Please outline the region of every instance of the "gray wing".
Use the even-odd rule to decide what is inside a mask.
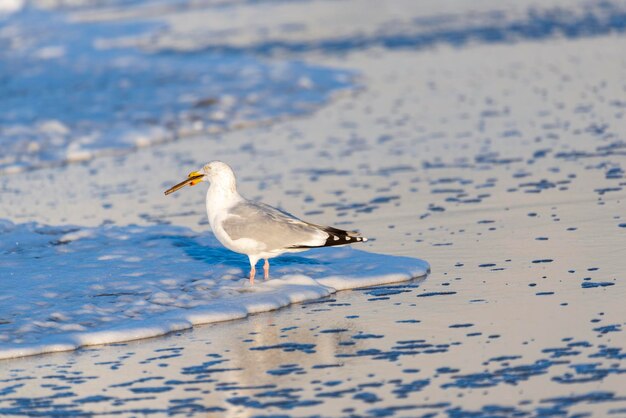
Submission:
[[[285,212],[264,204],[250,201],[244,201],[229,209],[229,216],[222,222],[222,227],[232,240],[248,238],[265,244],[265,251],[268,251],[306,246],[318,246],[323,245],[329,234],[316,226],[305,222]]]

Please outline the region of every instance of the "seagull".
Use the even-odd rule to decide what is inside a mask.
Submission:
[[[205,165],[198,171],[191,172],[186,179],[164,192],[166,196],[188,185],[193,186],[201,182],[208,182],[209,186],[206,196],[206,206],[209,223],[215,236],[223,246],[235,252],[247,255],[250,263],[249,282],[253,285],[256,272],[255,266],[260,259],[264,259],[264,280],[269,278],[269,259],[285,253],[299,252],[314,248],[342,245],[368,241],[356,231],[347,231],[327,226],[322,226],[304,221],[288,213],[263,203],[251,201],[238,194],[235,175],[230,166],[220,161],[214,161]]]

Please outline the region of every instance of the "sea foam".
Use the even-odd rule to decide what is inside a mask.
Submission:
[[[0,0],[0,136],[0,174],[13,174],[29,170],[83,161],[107,155],[121,155],[137,149],[196,135],[205,135],[209,141],[218,133],[312,113],[341,91],[355,89],[354,72],[315,65],[299,61],[265,60],[255,56],[214,51],[147,51],[137,46],[140,40],[155,35],[165,27],[163,22],[135,21],[131,24],[104,21],[86,22],[71,18],[66,8],[46,8],[28,7],[3,19],[7,12],[19,9],[21,2],[13,1],[3,7]],[[29,41],[16,42],[21,36]]]
[[[251,314],[273,310],[296,303],[327,296],[340,290],[404,281],[426,275],[429,269],[427,262],[418,259],[370,253],[348,247],[320,249],[273,258],[270,281],[259,278],[254,286],[250,286],[246,277],[249,266],[246,257],[223,248],[210,233],[199,234],[189,229],[164,225],[143,227],[106,225],[94,228],[66,226],[44,226],[32,223],[22,225],[0,220],[0,278],[3,291],[0,297],[0,359],[71,350],[82,346],[112,343],[153,337],[203,324],[243,318]]]

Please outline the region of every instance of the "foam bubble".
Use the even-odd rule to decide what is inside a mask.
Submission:
[[[273,310],[293,304],[330,295],[340,290],[405,281],[428,274],[429,265],[420,259],[375,254],[350,248],[323,248],[296,255],[287,255],[271,260],[271,279],[266,281],[259,277],[252,288],[247,281],[248,259],[243,255],[235,254],[224,248],[209,234],[199,235],[188,229],[164,225],[145,227],[120,227],[108,225],[94,228],[56,227],[0,221],[0,264],[9,268],[12,274],[2,277],[3,302],[0,306],[0,333],[8,337],[0,345],[0,359],[57,351],[71,350],[86,345],[104,344],[153,337],[207,323],[243,318],[251,314]]]

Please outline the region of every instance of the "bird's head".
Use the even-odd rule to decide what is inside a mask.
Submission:
[[[212,161],[212,162],[205,164],[200,170],[189,173],[186,179],[165,191],[165,195],[168,195],[188,185],[193,186],[204,181],[212,184],[235,189],[235,178],[233,170],[227,164],[220,161]]]

